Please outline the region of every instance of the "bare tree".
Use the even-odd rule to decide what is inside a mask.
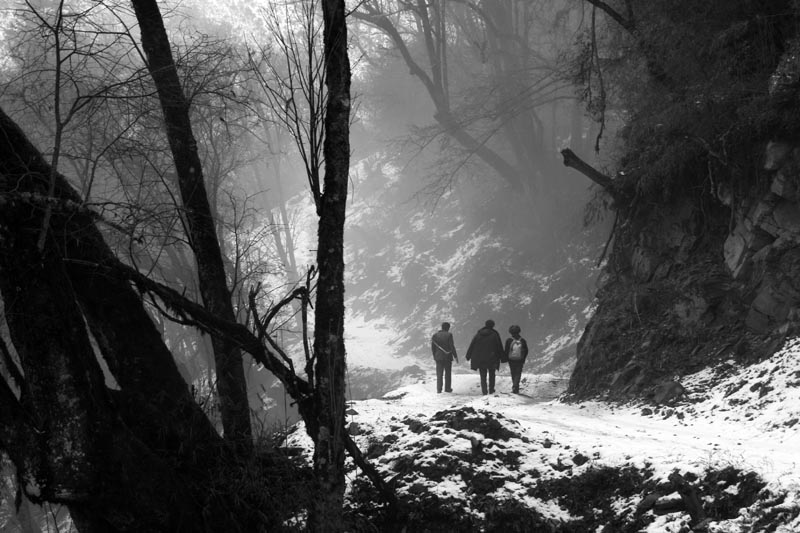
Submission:
[[[438,127],[428,132],[428,138],[420,142],[430,143],[433,137],[444,135],[455,141],[463,151],[462,158],[478,158],[517,192],[542,192],[552,157],[544,140],[548,134],[539,113],[560,101],[574,98],[567,89],[567,83],[560,77],[555,59],[536,49],[539,44],[533,41],[532,21],[537,20],[536,7],[529,2],[457,2],[439,0],[432,2],[362,2],[352,16],[378,30],[399,53],[411,74],[421,82],[434,107],[434,119]],[[450,65],[458,61],[464,70],[468,50],[474,54],[472,62],[481,64],[470,69],[472,77],[460,80]]]
[[[170,45],[156,0],[132,0],[142,35],[142,46],[147,57],[147,64],[157,88],[167,128],[167,136],[175,163],[191,246],[196,258],[200,292],[206,307],[225,320],[234,322],[235,318],[215,226],[206,191],[201,164],[189,117],[189,106],[183,91],[172,56]],[[221,415],[226,437],[246,449],[250,449],[252,438],[249,407],[241,353],[234,344],[224,338],[214,337],[213,339]]]
[[[324,31],[325,84],[327,88],[324,149],[325,169],[323,187],[320,192],[317,264],[319,271],[319,290],[316,298],[314,344],[314,354],[316,358],[315,421],[310,429],[315,440],[314,469],[322,490],[319,498],[315,498],[310,519],[311,530],[318,531],[343,531],[342,508],[344,491],[345,417],[344,273],[344,228],[347,198],[350,154],[349,134],[351,103],[350,86],[351,74],[347,47],[348,43],[344,0],[322,0]]]
[[[309,527],[318,531],[343,530],[344,453],[346,448],[380,487],[383,483],[344,432],[344,321],[343,238],[349,167],[350,73],[344,5],[341,1],[323,3],[325,75],[324,172],[313,193],[319,200],[318,268],[308,274],[305,283],[261,316],[252,290],[249,305],[254,333],[235,321],[218,241],[185,99],[157,4],[152,0],[133,0],[148,64],[158,91],[180,187],[190,241],[197,257],[203,306],[116,258],[96,224],[120,228],[91,209],[60,172],[47,163],[7,114],[0,112],[0,238],[2,270],[0,292],[7,309],[9,351],[0,382],[0,447],[9,451],[24,493],[35,502],[66,503],[79,529],[201,531],[268,529],[268,517],[254,501],[255,493],[229,487],[207,492],[222,471],[229,477],[249,466],[249,428],[235,412],[222,415],[227,443],[221,440],[192,397],[144,304],[149,303],[170,319],[203,331],[232,351],[244,350],[275,375],[296,401],[315,444],[314,465],[318,487],[310,509]],[[289,302],[299,299],[305,339],[312,281],[319,271],[313,352],[306,344],[305,380],[295,371],[294,362],[270,334],[270,323]],[[49,209],[51,221],[41,249],[38,231]],[[108,375],[100,367],[91,339],[105,362]],[[230,390],[220,391],[221,399],[231,401]],[[24,318],[41,306],[35,321]],[[271,490],[258,483],[267,499]],[[141,472],[133,479],[125,473]]]
[[[318,19],[319,0],[297,4],[288,4],[278,7],[274,5],[264,10],[263,15],[274,40],[274,51],[260,43],[254,43],[255,49],[249,52],[248,57],[258,84],[261,88],[270,113],[293,139],[303,164],[318,216],[320,212],[321,181],[326,105],[325,82],[325,64],[319,48],[321,28]]]

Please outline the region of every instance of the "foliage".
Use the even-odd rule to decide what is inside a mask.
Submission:
[[[759,144],[778,135],[789,137],[799,134],[796,112],[787,113],[786,105],[769,95],[770,80],[795,29],[797,13],[789,1],[763,2],[751,0],[701,2],[661,0],[644,4],[634,3],[624,26],[608,17],[605,24],[580,36],[576,51],[571,59],[574,79],[584,87],[583,96],[592,111],[602,111],[603,118],[620,122],[619,176],[643,198],[665,203],[687,189],[698,195],[712,193],[723,183],[741,191],[757,184],[752,167]]]

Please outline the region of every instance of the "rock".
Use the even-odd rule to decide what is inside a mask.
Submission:
[[[663,495],[657,492],[647,494],[637,505],[636,510],[636,514],[641,514],[653,508],[656,503]]]
[[[419,482],[416,482],[413,484],[407,489],[410,494],[420,494],[426,492],[427,488],[424,484]]]
[[[364,433],[363,429],[361,428],[359,424],[355,422],[351,422],[349,425],[347,430],[349,435],[354,436],[360,435]]]
[[[769,193],[753,206],[747,217],[753,228],[758,228],[773,236],[777,236],[778,232],[778,227],[773,217],[773,213],[775,208],[781,200],[779,196]]]
[[[778,141],[770,141],[765,148],[765,155],[764,170],[778,170],[786,160],[792,149],[792,145],[786,142]]]
[[[733,274],[734,278],[738,277],[743,265],[747,259],[747,253],[748,251],[745,239],[741,232],[735,231],[729,235],[724,244],[723,251],[725,263],[729,271]]]
[[[790,234],[797,237],[795,240],[800,240],[800,205],[789,201],[784,200],[778,204],[773,212],[773,218],[781,234]]]
[[[374,459],[383,457],[389,449],[389,446],[383,443],[379,443],[373,442],[368,447],[365,453],[366,457],[370,459]]]
[[[723,252],[726,265],[734,278],[740,278],[749,275],[750,266],[749,262],[755,252],[761,250],[775,241],[774,237],[759,227],[740,222],[726,240],[723,247]]]
[[[788,315],[789,306],[784,296],[774,288],[772,284],[764,284],[751,304],[751,308],[770,318],[776,322],[784,322]]]
[[[438,437],[432,437],[428,442],[428,446],[425,448],[442,448],[448,446],[448,442]]]
[[[652,398],[655,403],[661,405],[673,402],[673,401],[678,399],[686,393],[686,389],[679,383],[675,381],[666,381],[668,382],[662,383],[655,387]]]
[[[647,252],[645,248],[640,246],[635,248],[631,257],[631,264],[636,275],[640,279],[644,281],[649,281],[655,270],[653,263],[653,259]]]
[[[800,200],[800,196],[798,193],[798,188],[793,175],[788,172],[785,165],[775,176],[771,184],[771,192],[789,201],[795,202]],[[791,164],[790,166],[795,170],[795,165]]]
[[[575,453],[577,454],[572,457],[572,461],[575,465],[580,466],[588,462],[589,458],[586,456],[580,453]]]
[[[728,207],[732,207],[734,198],[734,195],[732,189],[728,184],[724,183],[719,183],[717,187],[716,194],[717,199],[724,205]]]

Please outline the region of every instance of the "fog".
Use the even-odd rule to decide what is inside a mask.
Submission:
[[[567,374],[574,360],[574,348],[591,308],[598,262],[610,224],[587,179],[562,165],[559,150],[568,147],[594,165],[603,166],[593,150],[596,142],[611,150],[613,112],[585,111],[593,96],[577,85],[581,73],[573,46],[588,29],[583,4],[569,1],[408,3],[370,1],[353,4],[349,28],[353,78],[352,157],[346,242],[347,317],[369,331],[372,323],[386,336],[386,349],[351,335],[351,353],[368,344],[374,367],[395,368],[389,359],[399,356],[430,365],[429,338],[443,320],[452,322],[460,351],[488,317],[494,319],[503,335],[510,324],[519,324],[533,350],[528,369]],[[322,109],[324,101],[320,51],[322,24],[314,3],[204,2],[196,0],[173,5],[166,20],[186,93],[191,98],[193,124],[240,321],[252,320],[248,299],[251,289],[260,284],[256,305],[264,312],[305,280],[315,258],[316,220],[311,189],[322,171]],[[126,3],[69,2],[60,62],[55,59],[56,43],[41,23],[57,6],[45,0],[1,11],[0,102],[50,160],[59,152],[58,167],[106,221],[107,238],[135,267],[199,300],[192,257],[174,200],[176,185],[156,102],[144,72],[134,20]],[[154,301],[152,311],[185,377],[201,395],[212,395],[213,363],[209,339],[164,316]],[[249,367],[254,409],[284,408],[282,391],[264,369]],[[284,312],[276,337],[299,359],[301,325],[294,310]],[[355,361],[370,360],[362,353],[353,353]]]

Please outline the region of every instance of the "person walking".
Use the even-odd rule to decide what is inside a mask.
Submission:
[[[483,394],[491,393],[495,393],[495,376],[501,361],[505,355],[502,341],[498,332],[494,329],[495,323],[492,319],[485,321],[485,326],[479,330],[473,338],[467,352],[466,359],[471,361],[471,369],[480,371],[481,389]]]
[[[512,336],[505,341],[505,355],[509,365],[509,368],[512,379],[512,392],[518,394],[521,375],[525,360],[528,354],[528,348],[526,340],[520,336],[521,330],[520,326],[516,325],[511,325],[508,331]]]
[[[437,392],[441,394],[444,380],[444,388],[445,392],[452,392],[451,383],[451,377],[452,361],[458,359],[453,337],[450,331],[450,324],[444,321],[441,326],[441,330],[434,334],[431,341],[431,347],[433,356],[436,363],[437,388]]]

